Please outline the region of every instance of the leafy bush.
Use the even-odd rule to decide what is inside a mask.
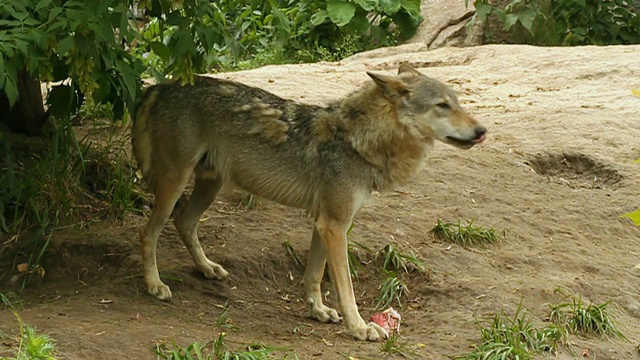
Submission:
[[[511,0],[503,8],[493,5],[493,1],[485,0],[475,0],[473,3],[476,8],[474,20],[487,20],[493,13],[504,26],[504,30],[511,32],[520,26],[530,33],[532,43],[540,45],[599,45],[636,44],[640,43],[640,20],[639,11],[632,2],[625,0],[598,0],[594,1],[578,0]],[[470,0],[464,0],[468,7]]]
[[[140,75],[146,70],[161,80],[167,74],[187,82],[196,73],[219,69],[230,69],[261,51],[268,50],[274,54],[267,61],[285,62],[299,50],[309,51],[320,47],[330,53],[337,51],[351,36],[359,39],[355,51],[391,44],[397,39],[412,36],[421,20],[419,13],[419,0],[361,0],[350,2],[338,0],[325,1],[313,0],[248,1],[230,0],[215,2],[196,0],[106,0],[70,1],[50,0],[7,0],[0,8],[0,87],[13,106],[18,97],[18,73],[25,68],[31,74],[44,81],[65,81],[53,87],[48,99],[52,116],[66,116],[75,113],[86,97],[91,97],[95,104],[112,103],[114,118],[122,118],[126,109],[132,110],[140,93]],[[135,19],[133,9],[142,14]]]

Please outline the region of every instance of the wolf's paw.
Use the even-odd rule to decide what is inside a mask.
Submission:
[[[203,273],[204,277],[208,279],[215,279],[222,280],[227,278],[229,274],[222,266],[212,261],[207,259],[207,264],[201,264],[198,266],[199,270]]]
[[[373,322],[370,322],[364,326],[355,328],[349,330],[356,339],[366,341],[377,341],[388,338],[389,336],[388,332],[383,328],[379,325]]]
[[[325,304],[316,304],[311,301],[310,306],[310,317],[317,320],[321,322],[327,323],[329,322],[336,323],[342,320],[337,311],[334,309],[324,305]]]
[[[152,295],[162,300],[168,301],[171,300],[172,295],[169,286],[168,286],[160,281],[160,282],[153,284],[148,284],[147,287],[147,292]]]

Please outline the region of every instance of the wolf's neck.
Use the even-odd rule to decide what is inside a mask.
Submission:
[[[374,87],[369,87],[350,95],[341,101],[339,107],[340,117],[344,122],[345,140],[349,142],[353,149],[371,165],[374,176],[374,182],[373,186],[375,190],[383,190],[405,182],[411,178],[421,169],[428,150],[433,146],[433,140],[424,138],[414,129],[400,122],[395,107]]]

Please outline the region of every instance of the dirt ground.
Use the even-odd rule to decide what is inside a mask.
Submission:
[[[640,340],[640,229],[618,216],[640,206],[640,166],[632,162],[640,156],[640,98],[632,96],[631,88],[640,88],[640,46],[553,48],[496,45],[462,49],[448,48],[427,52],[419,43],[360,54],[339,63],[266,67],[251,71],[219,75],[268,89],[282,96],[318,104],[348,93],[367,79],[364,71],[394,72],[400,62],[409,61],[425,73],[453,85],[464,106],[490,129],[488,141],[466,152],[439,143],[423,170],[415,180],[393,192],[374,195],[357,216],[351,238],[376,250],[393,241],[403,250],[413,249],[429,265],[430,273],[405,276],[410,292],[402,309],[402,343],[414,345],[419,359],[446,359],[469,351],[480,335],[477,324],[502,311],[513,316],[521,300],[536,324],[543,324],[549,313],[547,304],[561,301],[556,289],[599,303],[610,300],[616,305],[615,320],[630,342],[617,339],[571,338],[578,358],[588,349],[588,359],[640,359],[636,346]],[[201,221],[200,236],[205,251],[231,272],[228,282],[209,281],[198,275],[173,226],[167,226],[160,237],[159,268],[174,293],[173,302],[161,302],[145,293],[136,229],[144,223],[145,217],[132,215],[119,223],[92,223],[83,229],[71,228],[56,231],[45,260],[46,277],[21,293],[21,319],[56,338],[60,359],[155,359],[151,346],[160,340],[185,346],[194,341],[207,341],[225,330],[231,349],[257,340],[283,349],[279,354],[295,352],[300,359],[385,358],[379,343],[354,342],[342,324],[324,324],[308,319],[300,282],[304,269],[293,262],[281,244],[289,239],[303,259],[307,258],[312,221],[301,211],[264,201],[255,209],[239,207],[241,194],[229,188],[220,196]],[[467,249],[434,239],[429,232],[438,218],[448,221],[468,220],[508,233],[504,241],[487,249]],[[372,262],[365,266],[355,287],[361,313],[368,319],[382,278]],[[0,310],[0,331],[14,336],[19,328],[13,312]],[[226,303],[234,330],[217,327]],[[16,273],[12,259],[2,259],[0,272]],[[7,337],[0,345],[0,356],[7,354],[12,343]],[[561,348],[555,359],[573,359],[570,352]],[[15,286],[5,282],[3,290]]]

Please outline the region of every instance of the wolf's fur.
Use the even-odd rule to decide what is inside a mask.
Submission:
[[[341,318],[337,311],[322,304],[320,286],[326,262],[337,293],[339,309],[353,335],[361,340],[375,340],[388,335],[384,329],[373,323],[366,324],[358,312],[347,262],[346,232],[354,216],[373,190],[383,191],[409,179],[419,170],[435,139],[463,148],[469,148],[484,139],[486,130],[460,108],[455,93],[441,82],[428,78],[408,65],[400,65],[398,76],[368,74],[373,80],[361,89],[326,107],[308,105],[286,100],[260,89],[229,81],[197,76],[194,85],[181,86],[175,82],[153,86],[146,91],[134,120],[132,140],[135,155],[155,197],[155,204],[148,223],[140,232],[147,292],[161,299],[171,299],[169,287],[160,280],[156,262],[156,244],[160,232],[191,175],[196,173],[193,193],[175,220],[175,226],[199,269],[208,278],[224,279],[228,274],[222,267],[206,257],[197,238],[197,222],[224,183],[230,182],[251,193],[284,204],[308,210],[314,214],[315,220],[304,284],[311,317],[324,322],[338,322]]]

